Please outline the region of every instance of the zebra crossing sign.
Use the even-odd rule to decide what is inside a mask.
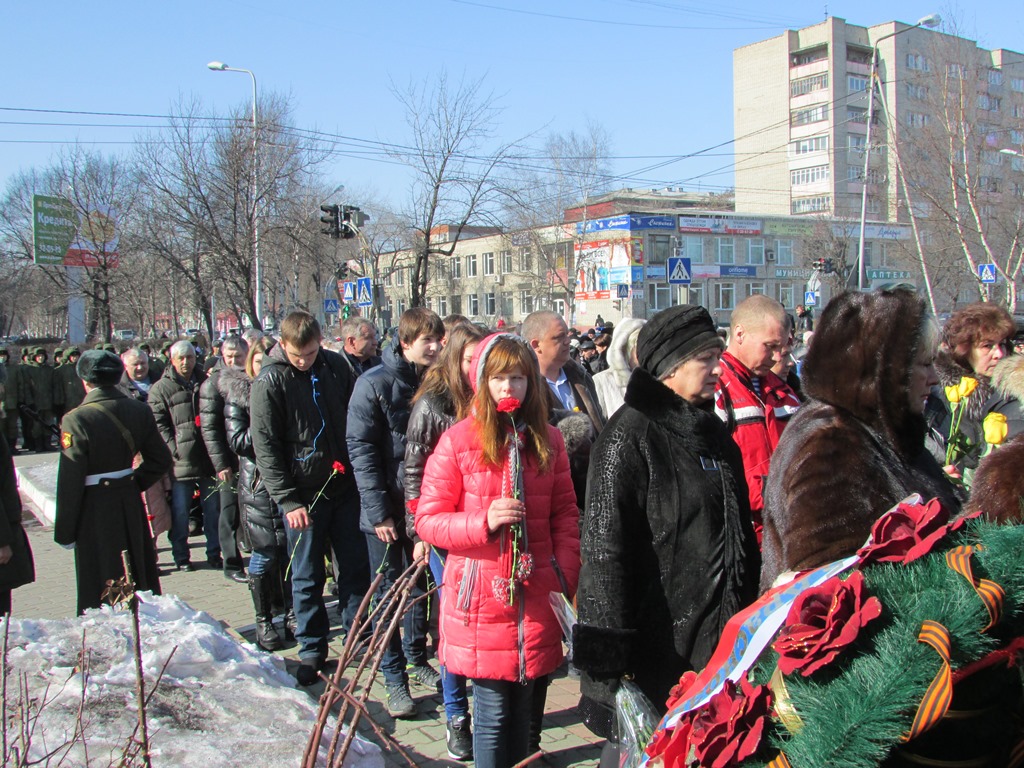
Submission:
[[[668,262],[668,281],[670,284],[683,285],[690,285],[692,278],[691,259],[683,257],[669,257]]]
[[[991,263],[986,263],[984,264],[979,264],[977,268],[979,276],[980,282],[984,284],[995,284],[997,281],[997,274],[995,264]]]
[[[371,277],[364,278],[359,278],[357,282],[357,288],[356,293],[357,297],[356,302],[359,307],[369,307],[373,304],[372,297]]]

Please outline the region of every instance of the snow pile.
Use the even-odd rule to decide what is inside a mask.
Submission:
[[[171,651],[177,648],[147,709],[151,749],[154,765],[241,766],[298,766],[317,713],[314,700],[296,688],[281,660],[233,637],[206,613],[196,611],[175,596],[157,596],[140,592],[140,615],[144,670],[148,695]],[[47,699],[33,737],[31,752],[37,759],[71,740],[82,695],[82,677],[79,665],[84,631],[88,656],[88,675],[83,723],[87,744],[75,743],[64,764],[77,765],[114,763],[137,724],[135,678],[130,613],[106,607],[77,618],[52,621],[11,619],[7,658],[12,676],[8,683],[8,715],[14,714],[16,680],[25,673],[32,699]],[[379,747],[356,736],[345,763],[352,768],[380,768],[385,764]]]

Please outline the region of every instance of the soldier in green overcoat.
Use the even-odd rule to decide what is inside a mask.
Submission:
[[[78,589],[78,612],[100,606],[107,581],[120,579],[124,574],[121,553],[126,550],[136,589],[160,593],[156,550],[140,494],[172,468],[172,457],[158,430],[151,411],[145,404],[130,398],[116,387],[125,370],[119,356],[103,350],[88,350],[80,357],[77,369],[88,393],[79,407],[66,414],[61,424],[61,453],[58,466],[55,542],[74,550]],[[141,452],[142,463],[133,470],[133,460]]]

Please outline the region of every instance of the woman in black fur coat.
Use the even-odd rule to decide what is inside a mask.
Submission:
[[[959,495],[933,456],[924,449],[927,426],[923,412],[931,389],[938,381],[933,367],[938,328],[926,314],[924,301],[910,289],[894,289],[870,293],[848,292],[833,299],[821,316],[805,361],[802,380],[807,401],[788,426],[773,457],[766,486],[761,589],[766,591],[783,572],[809,569],[854,553],[865,541],[875,520],[908,495],[917,492],[926,500],[937,496],[952,515],[960,511]]]
[[[582,568],[577,596],[579,622],[574,629],[573,662],[582,672],[580,710],[590,730],[611,740],[601,764],[611,764],[615,759],[614,696],[622,676],[628,674],[663,714],[670,689],[685,671],[702,668],[709,660],[727,620],[756,596],[758,563],[740,451],[713,410],[712,397],[721,372],[719,358],[724,346],[706,309],[682,304],[655,315],[641,330],[637,342],[638,366],[629,378],[624,404],[605,426],[592,450],[581,539]]]

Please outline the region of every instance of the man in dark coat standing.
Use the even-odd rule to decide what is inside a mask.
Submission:
[[[701,669],[710,659],[727,620],[756,597],[759,565],[740,453],[713,409],[714,388],[721,374],[721,343],[710,315],[701,306],[679,305],[656,314],[641,330],[637,341],[638,364],[627,385],[624,406],[614,414],[593,446],[581,538],[582,568],[577,595],[579,622],[574,629],[574,663],[582,672],[580,710],[590,730],[614,740],[614,695],[620,679],[628,674],[662,713],[670,690],[685,671]]]
[[[5,437],[0,433],[0,616],[10,614],[12,609],[11,593],[14,588],[33,582],[35,578],[34,564],[28,539],[22,527],[22,507],[11,453]]]
[[[54,535],[56,543],[75,550],[79,613],[100,606],[107,582],[125,576],[121,553],[126,550],[135,588],[160,593],[156,552],[140,494],[171,468],[172,458],[157,429],[152,413],[145,405],[127,397],[116,387],[125,369],[117,355],[101,350],[89,350],[79,359],[77,370],[88,391],[81,406],[66,414],[61,423],[61,453],[58,465],[56,515]],[[143,462],[133,471],[133,458],[141,452]]]

